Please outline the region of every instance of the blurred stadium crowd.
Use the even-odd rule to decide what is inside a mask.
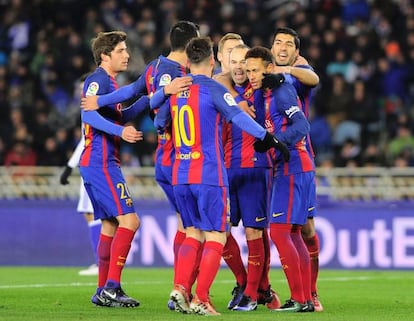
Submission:
[[[221,36],[228,32],[238,32],[249,46],[260,45],[270,47],[273,40],[273,31],[280,26],[288,26],[297,30],[301,38],[301,53],[320,76],[321,81],[316,90],[312,108],[311,131],[318,166],[414,166],[414,0],[310,0],[294,1],[272,0],[257,1],[253,0],[181,0],[123,0],[59,0],[0,0],[0,165],[25,165],[64,166],[80,136],[79,101],[79,77],[95,68],[89,44],[98,31],[123,30],[127,32],[131,56],[129,71],[119,76],[119,84],[125,84],[137,78],[147,63],[161,54],[167,54],[169,45],[166,36],[171,25],[178,20],[190,20],[200,25],[202,35],[210,35],[216,45]],[[150,119],[144,116],[136,120],[137,127],[145,133],[145,140],[133,146],[124,143],[122,149],[123,165],[152,165],[156,135]]]

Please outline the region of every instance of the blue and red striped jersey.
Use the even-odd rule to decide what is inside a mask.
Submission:
[[[302,110],[295,88],[287,82],[286,82],[279,87],[270,92],[265,95],[266,121],[266,127],[269,132],[273,134],[287,144],[291,154],[290,161],[286,163],[278,151],[276,151],[275,175],[288,175],[315,170],[315,165],[312,157],[308,151],[306,145],[306,137],[309,133],[309,124]]]
[[[310,113],[310,109],[313,92],[312,88],[308,86],[305,85],[298,80],[294,77],[290,77],[291,80],[289,80],[295,88],[297,92],[299,99],[301,103],[302,110],[307,119],[309,119]],[[308,150],[312,157],[316,157],[312,147],[310,134],[309,136],[309,133],[306,138],[306,146]],[[311,66],[307,65],[302,65],[298,66],[295,67],[297,67],[314,70]]]
[[[229,122],[236,115],[241,112],[230,93],[220,84],[208,77],[201,75],[195,75],[189,90],[170,97],[169,103],[172,127],[172,138],[175,149],[175,158],[173,166],[173,185],[182,184],[206,184],[218,186],[228,186],[227,172],[224,162],[222,139],[222,124],[224,119]]]
[[[186,75],[186,71],[185,67],[174,61],[162,56],[160,56],[147,66],[145,73],[146,86],[149,94],[151,95],[160,88],[170,83],[174,78]],[[172,166],[174,159],[174,148],[171,139],[171,127],[169,124],[162,134],[158,134],[158,143],[156,151],[156,165],[168,166]]]
[[[244,131],[239,127],[230,123],[224,122],[223,125],[223,141],[224,155],[226,168],[243,168],[264,167],[268,168],[272,167],[271,157],[269,153],[259,153],[254,151],[253,145],[256,138]],[[258,91],[254,91],[249,82],[248,82],[241,86],[234,85],[234,88],[243,99],[247,101],[250,105],[254,105],[256,110],[256,116],[255,120],[262,126],[264,127],[265,114],[264,102],[262,92]]]
[[[80,161],[80,166],[104,167],[115,166],[120,166],[119,150],[120,146],[120,135],[115,137],[115,132],[111,133],[107,133],[89,125],[91,124],[83,123],[84,128],[85,146]],[[94,95],[101,95],[112,92],[118,88],[116,80],[112,77],[102,68],[98,67],[93,73],[86,78],[83,91],[83,96]],[[121,129],[118,134],[122,133],[122,127],[118,126],[122,124],[122,107],[119,103],[115,105],[101,108],[96,111],[90,112],[81,112],[84,113],[97,113],[104,118],[102,122],[106,121],[113,124],[106,124],[115,131]]]

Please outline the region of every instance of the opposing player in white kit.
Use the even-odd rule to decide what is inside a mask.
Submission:
[[[83,214],[88,225],[90,237],[91,244],[94,255],[94,263],[87,268],[79,271],[79,275],[98,275],[97,254],[97,247],[99,240],[100,231],[101,227],[101,220],[94,220],[93,207],[88,195],[84,187],[83,181],[81,177],[79,194],[79,198],[76,211]],[[69,160],[65,169],[62,173],[60,177],[60,184],[65,185],[69,183],[68,178],[72,172],[73,168],[78,166],[80,157],[84,147],[84,142],[83,135]]]

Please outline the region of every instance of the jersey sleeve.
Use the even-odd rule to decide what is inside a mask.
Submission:
[[[154,126],[159,130],[164,129],[171,119],[170,110],[170,99],[168,98],[159,108],[154,120]]]
[[[134,119],[136,117],[141,113],[147,110],[149,106],[149,97],[146,95],[141,97],[132,104],[126,108],[125,107],[122,111],[123,124],[129,121]]]
[[[223,115],[227,122],[231,122],[232,118],[237,114],[243,112],[238,106],[232,95],[228,92],[224,86],[213,80],[211,80],[211,87],[210,85],[211,90],[210,94],[212,98],[214,104],[219,112]]]
[[[93,127],[97,129],[113,135],[120,136],[122,135],[123,126],[118,125],[109,121],[100,115],[98,111],[89,111],[81,110],[81,116],[82,122],[86,123]],[[87,96],[96,95],[101,93],[105,93],[109,92],[110,88],[109,78],[102,75],[93,75],[95,76],[89,77],[85,80],[84,89],[84,95]]]
[[[81,112],[81,116],[82,122],[88,124],[96,129],[97,129],[109,134],[114,135],[121,137],[124,127],[120,125],[118,125],[107,120],[103,117],[96,111],[86,111],[82,110]]]
[[[123,102],[130,99],[146,94],[145,77],[143,73],[139,78],[132,83],[128,85],[123,86],[116,90],[110,93],[99,96],[97,102],[100,108],[101,107]]]
[[[282,131],[277,134],[277,138],[283,142],[289,145],[294,145],[310,132],[310,125],[308,121],[303,113],[301,109],[298,105],[297,94],[294,87],[287,83],[283,84],[272,92],[274,98],[274,102],[279,110],[288,120],[291,124],[291,126],[287,126],[285,131]]]
[[[151,110],[158,109],[167,99],[169,97],[164,94],[164,88],[162,87],[163,88],[159,88],[152,96],[150,100],[150,106]]]

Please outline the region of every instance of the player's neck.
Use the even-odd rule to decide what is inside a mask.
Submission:
[[[106,64],[101,64],[99,67],[105,70],[108,75],[114,78],[118,75],[119,72],[117,72],[108,67]]]
[[[190,67],[190,73],[193,75],[203,75],[211,78],[212,76],[212,70],[210,66],[206,66],[202,65],[194,66],[194,65]]]
[[[186,66],[187,62],[187,57],[184,51],[180,52],[181,51],[172,51],[168,54],[167,58],[178,63],[183,66]]]

